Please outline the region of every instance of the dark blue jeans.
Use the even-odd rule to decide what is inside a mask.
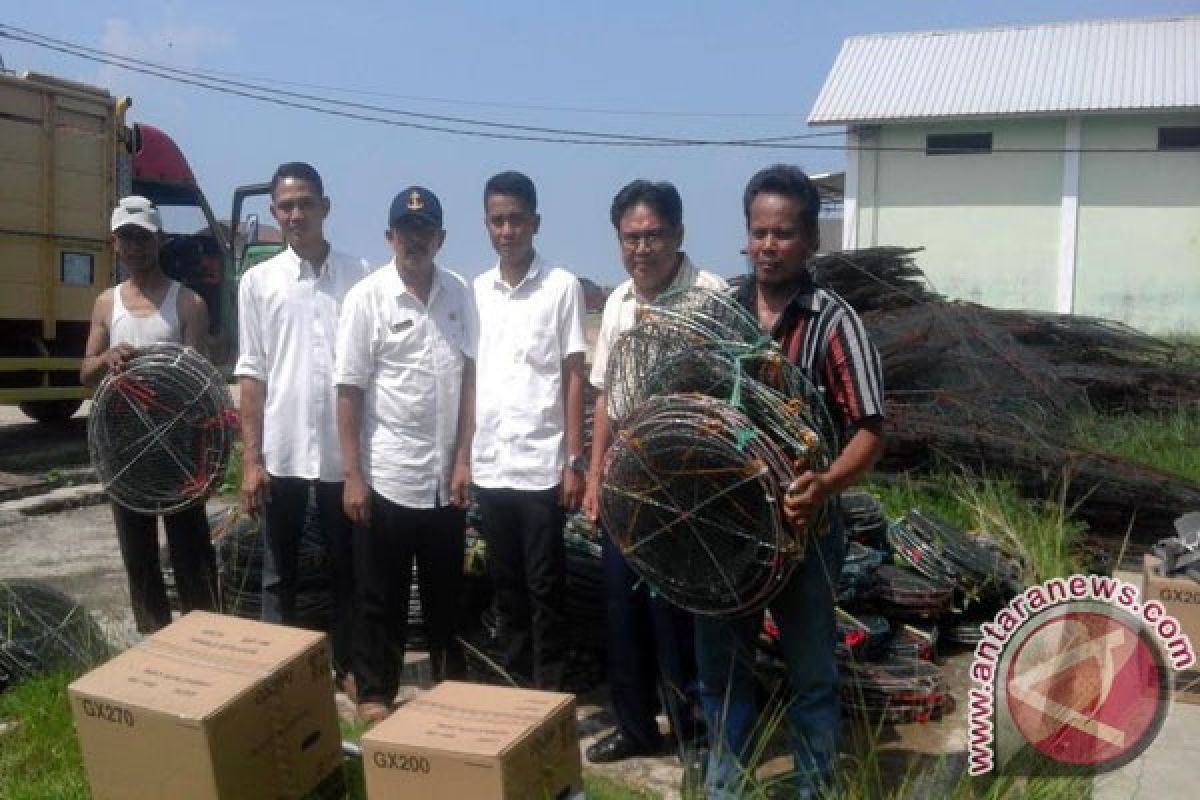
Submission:
[[[831,513],[831,530],[808,544],[805,560],[768,605],[779,631],[791,694],[786,710],[794,754],[798,796],[808,796],[832,781],[840,730],[839,674],[835,657],[836,628],[834,612],[837,582],[845,552],[845,537],[840,517]],[[734,619],[697,617],[695,623],[696,645],[701,700],[710,732],[711,746],[706,781],[706,796],[711,799],[743,797],[754,744],[758,714],[755,703],[754,646],[763,621],[761,612]]]
[[[610,539],[604,535],[602,544],[607,622],[606,635],[609,687],[617,731],[641,748],[651,750],[658,746],[660,738],[655,718],[661,703],[680,747],[689,746],[701,735],[694,710],[697,688],[692,615],[655,596],[642,582]]]

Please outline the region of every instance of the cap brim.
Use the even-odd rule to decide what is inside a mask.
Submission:
[[[160,228],[152,223],[147,221],[134,219],[128,219],[122,221],[112,229],[112,233],[117,233],[120,229],[128,227],[137,227],[150,232],[155,233],[161,232]]]
[[[439,228],[442,224],[441,220],[426,212],[422,211],[411,211],[404,214],[392,218],[389,224],[391,227],[395,227],[407,220],[414,219],[419,219],[429,223]]]

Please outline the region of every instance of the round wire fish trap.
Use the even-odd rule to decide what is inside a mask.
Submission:
[[[887,537],[898,557],[930,580],[954,586],[962,593],[965,603],[1007,598],[1019,591],[1020,587],[1016,580],[1016,566],[995,548],[987,546],[980,537],[972,537],[948,522],[928,513],[913,508],[889,527]]]
[[[811,383],[773,345],[752,351],[714,347],[695,348],[675,354],[647,368],[637,379],[637,387],[630,387],[640,403],[648,396],[674,394],[700,394],[722,400],[745,414],[754,426],[772,438],[792,461],[794,469],[823,468],[828,464],[829,443],[836,441],[835,432],[824,407]]]
[[[95,394],[88,425],[88,438],[91,460],[103,485],[116,503],[136,512],[159,514],[176,512],[203,501],[224,473],[238,423],[230,395],[218,370],[194,349],[174,344],[160,344],[140,350],[121,372],[108,374]]]
[[[852,716],[893,723],[922,722],[938,718],[953,707],[953,699],[946,689],[942,671],[936,664],[923,660],[890,656],[886,661],[878,663],[842,662],[841,667],[842,676],[841,693],[843,708]]]
[[[689,288],[668,293],[656,299],[655,304],[638,308],[636,324],[617,338],[609,355],[606,377],[609,400],[609,415],[614,421],[623,422],[652,391],[644,386],[646,379],[661,368],[664,362],[696,348],[710,348],[735,354],[752,353],[770,344],[770,338],[761,332],[755,319],[729,295],[701,288]]]
[[[804,537],[797,537],[783,521],[779,501],[794,475],[790,458],[743,414],[722,401],[700,395],[669,395],[649,397],[631,416],[607,454],[600,496],[602,525],[632,567],[652,589],[680,608],[704,615],[737,615],[761,608],[791,574],[803,556]]]
[[[0,691],[32,677],[57,669],[77,671],[96,665],[109,657],[109,645],[102,631],[83,606],[66,594],[41,581],[29,579],[2,579],[0,583]]]

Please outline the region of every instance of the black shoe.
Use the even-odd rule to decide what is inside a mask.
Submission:
[[[621,761],[632,757],[661,755],[662,745],[660,741],[655,747],[647,747],[637,743],[620,732],[616,731],[602,738],[587,748],[586,755],[589,762],[599,764]]]

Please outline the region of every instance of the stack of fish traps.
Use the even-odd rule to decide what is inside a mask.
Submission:
[[[918,722],[936,718],[954,706],[937,661],[940,647],[971,647],[980,635],[980,625],[1021,589],[1017,562],[985,535],[967,533],[927,512],[912,510],[890,523],[877,499],[866,490],[856,489],[842,495],[841,508],[849,542],[838,585],[836,654],[842,676],[841,688],[843,707],[850,715],[890,723]],[[784,670],[775,621],[768,617],[760,639],[758,662],[761,676],[770,687],[781,686]]]
[[[262,619],[262,592],[265,546],[260,517],[245,514],[231,508],[209,515],[209,522],[217,557],[220,609],[222,613],[250,619]],[[333,611],[331,568],[328,550],[319,522],[314,498],[310,496],[298,551],[297,574],[297,623],[303,627],[315,630],[330,630]],[[173,608],[179,609],[178,595],[168,550],[163,548],[161,557],[168,598]]]
[[[636,325],[616,339],[609,358],[606,380],[614,439],[605,461],[600,493],[601,526],[650,589],[683,609],[702,615],[735,616],[762,609],[802,561],[809,536],[820,535],[827,529],[827,508],[820,509],[807,531],[797,532],[784,522],[781,511],[784,492],[801,471],[824,468],[837,448],[836,434],[815,388],[760,329],[756,321],[728,295],[696,288],[671,293],[640,309]]]

